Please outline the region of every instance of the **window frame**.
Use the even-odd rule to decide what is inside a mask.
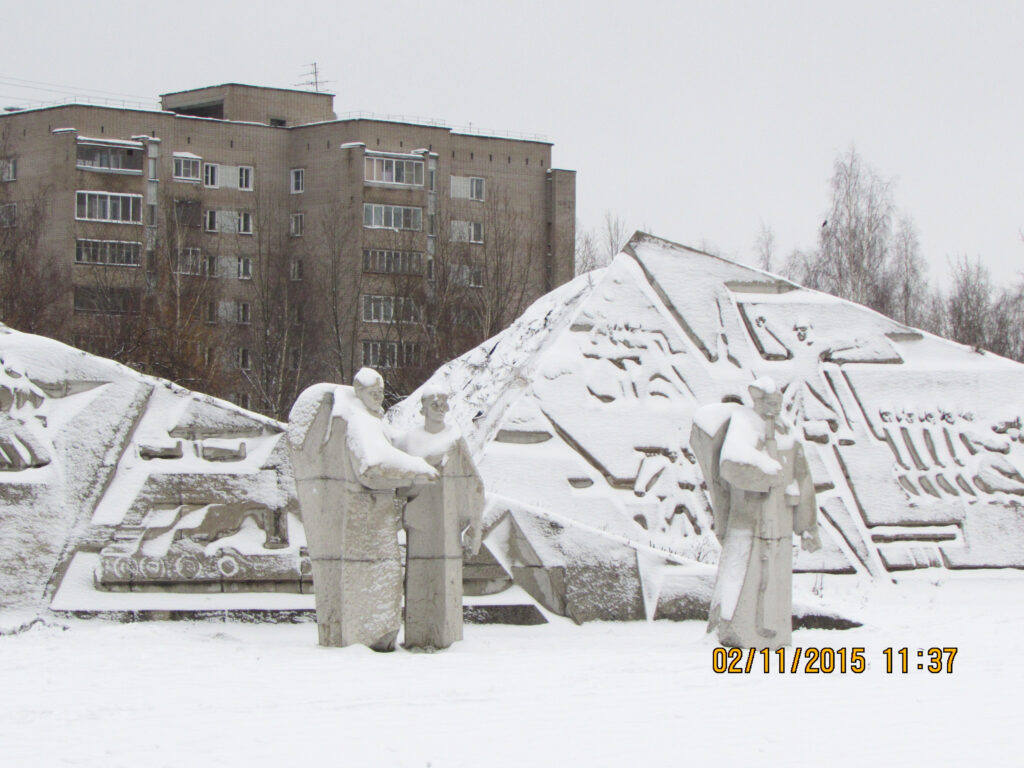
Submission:
[[[237,278],[240,280],[252,280],[252,258],[248,256],[237,256]]]
[[[202,181],[202,162],[201,158],[197,158],[173,156],[172,179],[178,181],[194,183],[198,183]],[[195,175],[185,175],[184,171],[186,163],[195,165]]]
[[[363,228],[374,229],[385,229],[401,231],[413,231],[418,232],[422,231],[423,208],[418,206],[405,206],[375,203],[363,203]],[[402,221],[402,226],[394,226],[396,212],[398,212]],[[410,226],[406,226],[408,216]]]
[[[203,186],[206,188],[219,188],[220,163],[203,162]]]
[[[304,233],[304,213],[291,213],[289,221],[289,237],[302,237]]]
[[[289,186],[291,194],[300,194],[304,192],[304,167],[302,168],[294,168],[290,169],[290,181]]]
[[[238,189],[241,191],[254,191],[254,166],[238,166]],[[242,182],[244,178],[245,183]]]
[[[143,199],[141,194],[116,193],[99,190],[76,190],[75,220],[122,224],[128,224],[143,225],[142,216]],[[119,217],[115,218],[110,215],[113,211],[115,199],[117,203],[118,213],[123,209],[124,201],[128,202],[128,218]],[[103,201],[104,216],[89,216],[90,207],[100,208],[101,197]],[[83,199],[85,215],[81,215],[83,208]],[[90,196],[96,200],[91,201]]]
[[[138,241],[100,240],[91,238],[76,238],[75,255],[74,264],[79,264],[97,266],[109,266],[140,267],[142,263],[142,243]],[[81,257],[88,250],[94,251],[95,260]],[[122,258],[127,254],[128,262],[117,258]]]

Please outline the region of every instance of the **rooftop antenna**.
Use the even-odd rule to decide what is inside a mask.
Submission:
[[[319,93],[330,81],[325,80],[321,78],[317,62],[313,62],[305,66],[309,69],[302,73],[307,79],[299,83],[293,84],[297,87],[305,86],[310,88],[315,92]]]

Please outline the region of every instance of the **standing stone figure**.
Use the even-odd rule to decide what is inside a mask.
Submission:
[[[364,367],[355,375],[353,387],[319,384],[305,390],[292,408],[289,419],[289,438],[298,496],[312,562],[320,645],[341,646],[360,643],[379,651],[393,651],[401,620],[401,565],[397,536],[399,514],[395,505],[395,488],[436,481],[439,473],[429,464],[394,447],[386,435],[382,420],[383,380],[377,372]]]
[[[698,458],[712,502],[715,532],[722,545],[707,631],[716,630],[723,646],[776,648],[791,643],[792,599],[792,533],[800,533],[804,550],[816,551],[820,546],[813,484],[803,448],[791,423],[781,415],[781,393],[770,378],[760,378],[749,387],[754,409],[735,404],[716,404],[700,408],[695,414],[690,444]]]
[[[462,590],[463,553],[462,531],[467,530],[467,547],[475,556],[480,546],[484,488],[465,441],[457,427],[445,423],[449,397],[441,391],[428,389],[421,396],[424,425],[395,440],[398,445],[411,454],[422,457],[440,473],[440,482],[427,486],[416,486],[411,491],[404,518],[407,535],[407,551],[405,585],[405,625],[404,646],[410,648],[446,648],[463,637]]]

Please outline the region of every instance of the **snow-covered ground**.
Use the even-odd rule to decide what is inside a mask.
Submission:
[[[961,573],[933,570],[913,574],[897,586],[826,575],[820,585],[826,595],[855,607],[865,626],[848,631],[798,630],[793,637],[798,646],[864,647],[868,668],[864,674],[717,674],[712,671],[713,645],[700,622],[573,623],[554,616],[544,627],[466,626],[466,640],[445,652],[376,654],[364,648],[319,649],[314,625],[160,622],[126,624],[54,618],[12,635],[32,615],[0,612],[0,706],[0,764],[42,766],[283,766],[315,762],[341,766],[657,766],[696,765],[879,766],[1020,765],[1024,736],[1018,716],[1024,681],[1024,574],[1008,571]],[[934,646],[958,647],[951,674],[917,671],[916,651]],[[886,674],[882,650],[909,647],[911,672]]]

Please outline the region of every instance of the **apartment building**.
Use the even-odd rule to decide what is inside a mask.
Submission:
[[[537,297],[573,277],[575,172],[552,168],[552,145],[546,141],[458,132],[446,126],[366,117],[336,118],[331,94],[228,84],[162,95],[162,112],[73,104],[0,114],[0,234],[20,233],[33,252],[20,254],[26,269],[47,265],[35,280],[50,293],[49,335],[281,417],[298,391],[312,381],[347,379],[362,364],[381,368],[399,391],[415,386],[441,362],[503,327]]]

